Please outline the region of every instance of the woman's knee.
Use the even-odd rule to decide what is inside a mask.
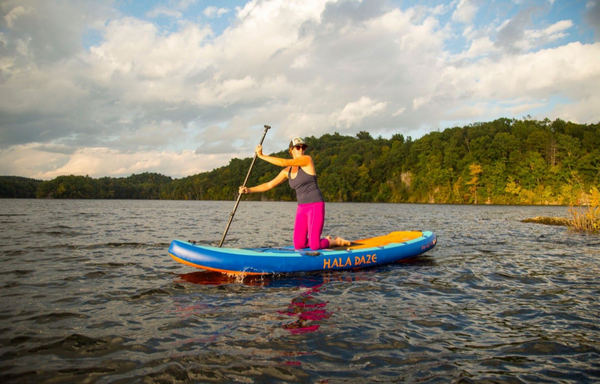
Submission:
[[[296,233],[295,232],[293,240],[293,244],[295,249],[303,249],[308,247],[309,246],[309,242],[307,236],[302,236]]]
[[[321,239],[319,238],[315,238],[317,239],[309,239],[309,246],[311,249],[312,250],[317,250],[321,249]]]

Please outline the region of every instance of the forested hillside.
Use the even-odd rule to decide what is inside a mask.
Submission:
[[[390,139],[374,138],[365,131],[352,138],[336,134],[305,138],[310,147],[307,153],[314,157],[319,177],[319,183],[327,201],[364,202],[462,203],[523,204],[575,204],[584,200],[591,187],[599,185],[600,171],[600,124],[590,125],[576,124],[560,120],[550,121],[498,119],[494,121],[447,129],[442,132],[433,132],[415,141],[398,133]],[[228,166],[206,173],[174,181],[163,193],[162,198],[189,199],[234,199],[251,161],[234,159]],[[258,160],[248,185],[255,185],[269,180],[277,174],[279,168]],[[281,187],[263,194],[247,195],[247,199],[294,200],[293,192],[287,187]],[[281,151],[276,156],[287,156],[287,151]]]
[[[98,179],[93,179],[87,176],[61,176],[49,181],[45,181],[38,187],[37,194],[37,198],[68,198],[75,199],[84,198],[107,199],[159,199],[163,188],[174,180],[170,177],[154,173],[144,173],[137,175],[132,175],[126,178],[116,178],[106,177]]]
[[[0,176],[0,198],[35,198],[37,189],[41,182],[43,181],[39,180],[15,176]]]
[[[309,148],[307,154],[313,156],[319,177],[319,183],[327,201],[360,202],[397,202],[469,204],[573,204],[584,203],[590,188],[600,184],[600,124],[585,125],[562,121],[499,119],[494,121],[447,129],[441,132],[432,132],[415,141],[400,134],[395,135],[389,139],[373,138],[368,132],[360,132],[356,137],[328,134],[319,138],[311,137],[306,138]],[[156,174],[133,175],[128,178],[104,178],[96,180],[81,176],[67,176],[40,183],[37,189],[37,198],[117,198],[231,200],[237,197],[238,186],[242,184],[251,162],[249,157],[242,160],[233,158],[229,165],[212,171],[174,180],[168,177]],[[271,179],[279,172],[279,168],[258,159],[247,184],[253,186]],[[286,184],[266,193],[247,195],[244,199],[283,200],[295,200],[293,192]],[[273,155],[288,157],[287,149]]]

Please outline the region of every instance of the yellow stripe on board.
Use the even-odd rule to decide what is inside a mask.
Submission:
[[[393,243],[401,243],[416,239],[422,237],[422,232],[410,231],[397,231],[384,236],[377,237],[353,241],[349,249],[358,249],[374,247],[387,245]]]

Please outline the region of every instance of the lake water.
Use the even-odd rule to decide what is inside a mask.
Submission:
[[[353,239],[374,236],[397,230],[431,230],[439,237],[436,248],[411,262],[357,271],[236,279],[178,264],[167,253],[170,241],[175,238],[216,244],[220,239],[235,202],[168,201],[0,200],[0,383],[171,383],[206,382],[275,383],[279,382],[326,383],[400,382],[411,383],[537,382],[554,383],[590,383],[600,381],[600,236],[572,233],[567,228],[521,223],[521,219],[537,216],[567,216],[566,207],[467,206],[328,203],[325,233]],[[281,246],[291,243],[295,203],[241,202],[226,240],[225,247]]]

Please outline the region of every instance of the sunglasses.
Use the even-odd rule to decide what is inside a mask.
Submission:
[[[297,145],[293,147],[298,150],[302,149],[304,150],[308,147],[304,145]]]

